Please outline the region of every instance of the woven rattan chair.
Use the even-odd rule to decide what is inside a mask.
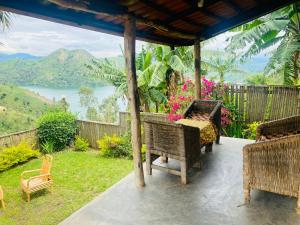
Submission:
[[[5,209],[4,195],[2,187],[0,185],[0,200],[2,208]]]
[[[243,150],[244,197],[246,203],[250,203],[250,189],[257,189],[298,198],[296,211],[300,214],[300,133],[300,116],[294,116],[288,118],[265,123],[259,126],[257,130],[257,143],[246,145]]]
[[[197,128],[186,126],[168,122],[160,121],[155,121],[150,119],[145,118],[144,121],[145,137],[145,141],[147,146],[146,159],[147,171],[150,176],[152,173],[152,169],[157,169],[176,175],[181,176],[181,180],[182,184],[186,184],[188,181],[187,172],[196,162],[200,162],[200,153],[199,129]],[[175,159],[180,161],[180,171],[166,167],[161,166],[153,164],[153,161],[161,156],[168,158]]]
[[[184,118],[191,118],[195,117],[200,119],[198,120],[208,120],[212,121],[215,126],[217,130],[217,138],[216,142],[218,145],[220,140],[221,120],[221,109],[222,105],[220,101],[210,100],[194,100],[187,109],[184,114]]]
[[[50,171],[51,171],[52,161],[52,156],[48,155],[43,156],[43,160],[41,169],[32,170],[28,171],[24,171],[21,175],[21,177],[20,181],[22,190],[26,193],[27,197],[27,201],[30,202],[30,194],[38,191],[44,189],[51,188],[53,182],[52,177]],[[30,177],[26,180],[25,176],[36,173],[39,172],[39,175]]]

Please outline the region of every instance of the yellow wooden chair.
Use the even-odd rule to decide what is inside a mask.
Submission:
[[[2,187],[0,185],[0,201],[3,209],[5,209],[4,196]]]
[[[25,171],[21,174],[20,182],[21,184],[22,191],[26,193],[27,197],[27,201],[30,202],[30,194],[43,189],[47,189],[52,187],[53,182],[52,177],[50,172],[51,170],[52,163],[53,157],[49,155],[44,155],[42,165],[41,169],[40,169]],[[36,173],[39,172],[39,175],[35,176],[32,176],[27,179],[25,179],[25,175],[27,176]]]

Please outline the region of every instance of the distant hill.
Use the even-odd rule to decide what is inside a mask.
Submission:
[[[66,88],[67,87],[94,86],[99,86],[104,84],[102,81],[96,80],[89,75],[89,71],[85,65],[90,63],[95,57],[85,50],[72,50],[60,49],[45,57],[41,57],[37,59],[30,58],[16,58],[9,60],[0,62],[0,83],[7,83],[17,85],[34,85],[46,87]]]
[[[16,87],[17,86],[0,85],[0,135],[11,133],[28,129],[35,127],[35,122],[42,114],[44,112],[53,106],[52,102],[28,90]]]
[[[0,62],[7,61],[13,59],[31,59],[33,60],[38,59],[41,57],[25,53],[20,53],[10,54],[0,53]]]

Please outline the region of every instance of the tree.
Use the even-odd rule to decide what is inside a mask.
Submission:
[[[6,12],[4,11],[0,11],[0,25],[2,28],[2,30],[9,29],[11,25],[11,13]]]
[[[11,24],[11,13],[6,12],[4,11],[0,11],[0,26],[1,26],[3,31],[10,28]],[[0,45],[4,45],[1,43],[0,41]]]
[[[141,104],[144,111],[149,112],[151,109],[152,104],[157,108],[156,106],[161,103],[165,101],[165,97],[163,93],[159,89],[159,87],[155,87],[150,84],[154,74],[154,68],[152,65],[152,54],[143,49],[141,53],[137,56],[137,62],[136,60],[137,67],[138,85],[138,89],[140,97]],[[92,75],[100,79],[107,81],[116,87],[116,93],[115,95],[117,98],[124,97],[128,100],[127,91],[128,90],[127,83],[126,75],[124,69],[119,67],[114,63],[106,59],[103,61],[93,61],[88,67],[91,71]]]
[[[289,6],[274,12],[237,28],[232,31],[237,33],[230,38],[229,37],[230,42],[226,49],[230,51],[242,51],[241,59],[244,60],[263,51],[269,51],[272,55],[265,69],[266,75],[283,74],[284,83],[290,85],[299,83],[300,77],[300,33],[300,1]]]
[[[244,74],[245,72],[239,69],[238,66],[237,57],[236,55],[223,52],[219,51],[207,51],[202,53],[205,57],[204,56],[201,63],[206,70],[210,72],[215,72],[218,74],[220,82],[222,85],[224,82],[224,77],[226,73],[240,74]]]
[[[115,96],[110,96],[106,98],[101,102],[99,101],[97,97],[94,96],[94,92],[91,88],[87,87],[81,87],[79,93],[81,106],[85,107],[86,109],[86,118],[90,120],[99,121],[103,121],[109,123],[113,123],[117,121],[118,114],[120,109]]]

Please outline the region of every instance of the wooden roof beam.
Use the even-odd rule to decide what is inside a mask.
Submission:
[[[164,14],[166,14],[172,17],[177,17],[177,14],[173,12],[167,8],[162,5],[158,4],[153,1],[147,0],[141,0],[138,2],[140,2],[158,12],[160,12]],[[196,27],[202,26],[201,25],[201,24],[190,21],[187,19],[181,18],[180,20],[184,21],[184,22]]]
[[[166,23],[170,23],[177,20],[184,18],[194,13],[199,12],[200,12],[206,15],[207,16],[221,21],[224,20],[224,17],[217,15],[207,10],[206,7],[220,1],[221,0],[214,0],[207,2],[209,3],[204,2],[204,7],[200,8],[198,6],[198,0],[187,0],[187,3],[189,3],[190,7],[189,9],[183,11],[183,12],[176,14],[176,16],[170,18],[165,21]],[[199,23],[199,25],[201,25],[206,28],[207,28],[207,26]]]
[[[69,0],[47,0],[61,7],[90,13],[97,15],[104,16],[114,16],[122,19],[126,19],[129,15],[127,7],[114,4],[116,3],[110,3],[106,1],[104,2],[101,1],[97,3],[93,1],[89,3],[76,2]],[[175,37],[178,38],[194,40],[197,37],[193,34],[191,34],[184,32],[178,31],[172,27],[161,22],[148,20],[140,16],[134,15],[136,20],[136,24],[143,24],[150,27],[166,32]]]
[[[229,0],[222,0],[223,2],[227,4],[230,8],[234,9],[234,11],[237,11],[235,12],[240,13],[242,11],[244,11],[238,6],[239,5],[234,2],[235,1]]]
[[[207,39],[217,35],[234,28],[251,21],[256,19],[267,14],[289,5],[297,1],[298,0],[277,0],[276,2],[272,2],[273,6],[271,10],[267,4],[257,6],[255,7],[250,11],[245,11],[241,14],[230,19],[228,19],[218,24],[207,29],[203,32],[198,34],[199,35],[201,39]]]

